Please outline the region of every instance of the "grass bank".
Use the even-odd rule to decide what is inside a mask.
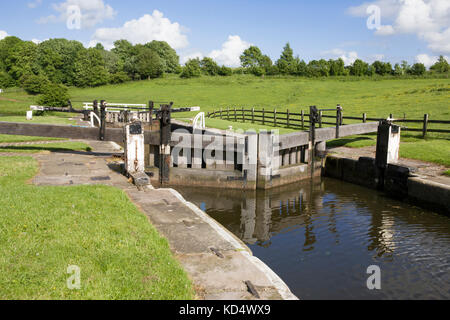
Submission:
[[[30,185],[26,182],[37,173],[37,163],[30,157],[0,157],[0,254],[0,299],[189,299],[193,298],[192,286],[185,273],[172,256],[166,240],[161,237],[143,214],[139,212],[122,191],[115,188],[104,186],[42,187]],[[69,265],[77,265],[81,271],[81,290],[68,290],[67,279],[71,276],[66,272]]]

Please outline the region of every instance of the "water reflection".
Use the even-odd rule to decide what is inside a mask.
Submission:
[[[413,299],[450,298],[450,259],[449,255],[450,235],[450,218],[387,198],[383,194],[339,181],[324,179],[266,191],[250,192],[193,188],[177,188],[188,200],[195,203],[246,243],[258,257],[264,261],[282,277],[296,294],[302,298],[326,299]],[[382,267],[384,289],[376,292],[368,290],[365,284],[367,279],[366,268],[373,263]]]

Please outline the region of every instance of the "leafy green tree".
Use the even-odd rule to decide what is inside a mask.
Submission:
[[[261,51],[258,47],[254,46],[251,46],[243,52],[243,53],[240,57],[242,67],[245,68],[257,67],[260,66],[260,62],[263,56]]]
[[[55,83],[62,83],[68,85],[76,85],[77,80],[76,69],[76,63],[80,53],[86,50],[80,42],[76,41],[71,41],[64,39],[50,39],[39,44],[38,47],[37,57],[40,67],[49,80]]]
[[[4,71],[0,71],[0,88],[3,88],[1,89],[12,87],[16,85],[16,81],[6,72]]]
[[[188,60],[183,68],[183,70],[180,75],[181,78],[188,78],[199,77],[201,76],[201,72],[200,61],[197,57],[196,59],[192,59]]]
[[[356,59],[350,68],[350,74],[356,76],[363,76],[367,74],[369,67],[368,63],[365,62],[359,59]]]
[[[410,68],[410,66],[406,60],[403,60],[401,63],[401,67],[403,70],[403,74],[407,74],[409,72]]]
[[[136,57],[137,63],[136,68],[137,66],[137,72],[141,79],[150,79],[157,78],[162,76],[164,72],[164,64],[162,60],[159,56],[155,51],[144,46],[138,46],[138,53]]]
[[[110,79],[110,83],[115,84],[123,83],[131,80],[129,76],[124,72],[123,71],[119,71],[119,72],[112,74],[111,73]]]
[[[390,63],[386,63],[379,61],[375,61],[372,65],[375,70],[375,73],[381,75],[391,74],[392,72],[392,66]]]
[[[176,52],[167,42],[163,41],[156,41],[156,40],[146,44],[145,46],[154,51],[158,54],[162,61],[164,66],[164,72],[171,73],[176,73],[179,67],[179,57]]]
[[[106,84],[109,82],[109,74],[107,70],[104,65],[104,61],[101,54],[97,49],[93,48],[89,48],[79,52],[75,66],[75,73],[76,77],[75,81],[75,85],[79,87],[94,87]]]
[[[394,65],[394,69],[393,74],[397,76],[401,76],[404,75],[404,71],[401,65],[397,63]]]
[[[285,47],[283,49],[282,53],[280,57],[277,61],[276,64],[281,75],[282,74],[295,74],[296,70],[296,61],[294,58],[293,51],[288,42]]]
[[[422,63],[415,63],[411,68],[410,73],[414,75],[420,76],[425,74],[426,70],[426,68],[424,64]]]
[[[342,58],[338,58],[340,59],[334,60],[330,59],[328,62],[329,68],[329,74],[332,76],[340,76],[344,74],[345,64]]]
[[[204,57],[200,62],[200,66],[202,70],[203,73],[207,75],[214,76],[218,75],[220,68],[216,62],[212,59],[208,57]]]
[[[430,67],[430,70],[434,71],[438,73],[445,73],[450,71],[450,66],[446,59],[441,55],[438,60],[434,65]]]
[[[322,59],[318,61],[316,60],[312,60],[308,65],[308,75],[314,77],[321,77],[321,76],[325,77],[329,76],[330,69],[329,65],[327,61],[323,59]]]
[[[26,92],[33,95],[38,94],[44,93],[44,92],[50,83],[46,76],[40,75],[34,75],[24,76],[23,83],[23,87]]]
[[[38,98],[37,102],[39,105],[53,107],[66,107],[70,98],[67,87],[57,84],[50,84],[45,87],[43,95]]]

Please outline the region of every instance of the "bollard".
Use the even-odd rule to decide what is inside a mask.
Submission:
[[[385,169],[388,164],[393,164],[397,163],[399,158],[400,138],[400,134],[401,130],[399,126],[392,124],[392,122],[384,120],[379,123],[377,138],[376,157],[376,163],[377,167],[381,169]]]
[[[132,178],[136,186],[143,186],[150,185],[149,177],[145,173],[145,159],[144,136],[144,132],[142,124],[140,121],[135,121],[124,126],[124,135],[125,139],[124,143],[125,165],[125,170],[128,176]]]

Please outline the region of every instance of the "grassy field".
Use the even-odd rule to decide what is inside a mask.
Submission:
[[[0,157],[0,269],[0,299],[193,299],[192,286],[185,273],[171,254],[167,241],[159,236],[156,230],[129,200],[121,190],[105,186],[43,187],[31,186],[27,182],[37,171],[37,164],[31,157]],[[81,290],[68,290],[67,279],[71,276],[67,272],[68,265],[75,265],[81,268]]]
[[[181,79],[174,76],[148,81],[142,81],[92,88],[71,88],[70,93],[74,107],[80,108],[83,102],[104,99],[109,102],[124,103],[147,103],[151,99],[158,104],[173,101],[176,107],[199,106],[206,112],[228,107],[250,107],[283,110],[289,109],[291,112],[308,111],[308,106],[315,105],[321,108],[333,108],[339,103],[344,109],[344,116],[360,116],[365,112],[370,117],[388,117],[391,113],[395,117],[411,119],[423,119],[423,114],[428,113],[431,120],[450,120],[450,79],[426,79],[358,78],[352,77],[311,79],[292,77],[279,78],[275,77],[260,78],[249,75],[238,75],[230,77],[203,77],[196,79]],[[427,140],[411,141],[412,151],[406,154],[426,160],[431,157],[423,157],[427,152],[427,145],[431,147],[440,159],[447,157],[450,149],[450,134],[433,134],[428,135]],[[6,93],[0,96],[0,115],[18,116],[23,117],[35,98],[19,91]],[[226,130],[231,126],[235,129],[274,129],[270,127],[248,123],[239,123],[217,119],[206,119],[207,126]],[[345,138],[332,143],[340,145],[346,144],[353,147],[370,145],[374,143],[371,136]],[[194,117],[196,113],[176,113],[174,117],[187,122]],[[440,129],[449,129],[449,125],[433,124],[429,128]],[[277,127],[281,134],[295,131],[291,129]],[[407,125],[411,127],[420,127],[420,124]],[[406,134],[418,138],[419,134]],[[44,119],[35,121],[48,121]]]

